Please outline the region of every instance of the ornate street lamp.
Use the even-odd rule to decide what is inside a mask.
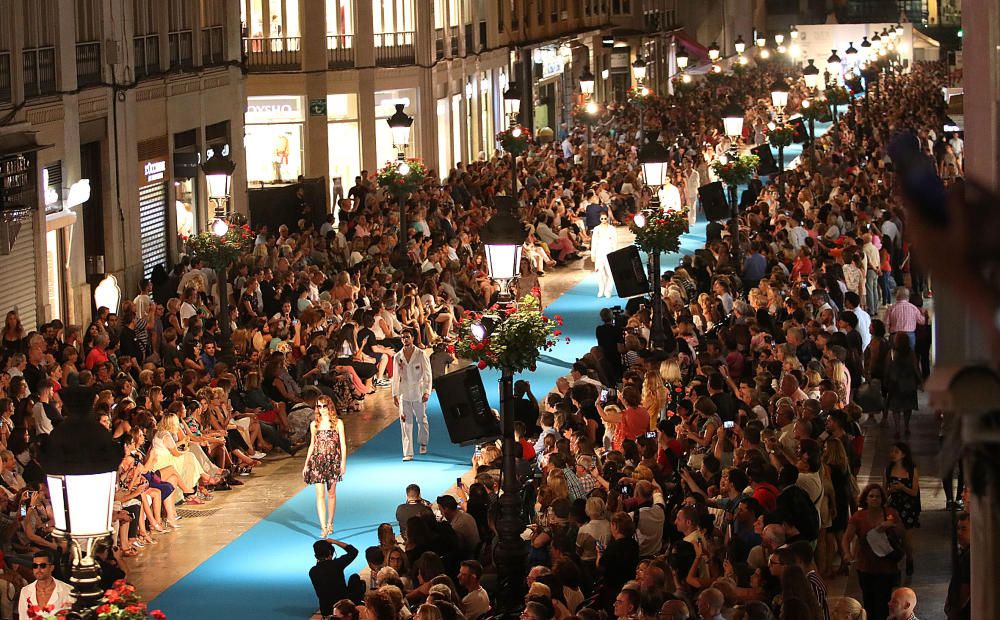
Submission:
[[[737,54],[741,55],[745,52],[746,44],[741,35],[739,35],[734,43],[734,48]]]
[[[650,208],[652,218],[658,216],[660,211],[659,190],[665,184],[671,159],[670,153],[658,140],[658,132],[654,131],[650,133],[650,139],[640,148],[637,154],[645,182],[652,192],[652,200]],[[650,337],[651,348],[655,350],[665,350],[668,340],[664,326],[664,312],[661,288],[660,257],[659,252],[649,252],[649,265],[650,290],[652,306],[652,325]],[[645,225],[636,222],[637,226]]]
[[[228,207],[231,197],[232,178],[236,165],[228,156],[222,155],[222,147],[215,147],[211,157],[202,164],[202,170],[205,175],[209,200],[216,204],[215,218],[211,226],[211,233],[220,238],[226,236],[230,228]],[[231,330],[228,307],[228,271],[224,268],[221,273],[217,274],[219,290],[219,313],[218,317],[222,340],[219,344],[221,349],[230,340]]]
[[[789,92],[788,86],[783,79],[777,79],[770,87],[771,98],[773,107],[777,109],[780,116],[787,104]]]
[[[682,46],[679,51],[676,53],[675,58],[677,66],[682,72],[686,69],[689,63],[690,58],[688,53]]]
[[[647,68],[647,63],[640,55],[632,65],[633,76],[638,84],[642,84],[646,78]]]
[[[522,98],[522,92],[520,87],[516,80],[508,83],[507,89],[504,93],[503,98],[504,99],[505,111],[508,117],[508,126],[513,127],[517,124]]]
[[[738,154],[738,141],[742,137],[744,122],[744,110],[732,101],[723,108],[721,112],[725,134],[730,138],[729,158],[735,158]],[[736,186],[727,186],[731,212],[730,226],[732,239],[732,249],[735,265],[739,265],[741,257],[738,215],[737,190]]]
[[[782,46],[785,38],[783,33],[778,33],[774,35],[774,38],[776,46]]]
[[[588,101],[592,97],[594,90],[595,76],[590,70],[589,66],[585,66],[579,77],[580,88],[582,93]]]
[[[871,58],[871,53],[872,43],[869,41],[867,36],[864,36],[862,41],[859,46],[860,47],[861,61],[864,62],[868,62]]]
[[[835,48],[827,60],[826,68],[834,84],[838,82],[842,67],[842,61]]]
[[[496,196],[494,201],[498,212],[486,222],[479,236],[484,244],[490,276],[498,285],[502,302],[510,299],[510,282],[520,276],[520,261],[522,246],[527,236],[522,222],[516,215],[518,204],[515,197]]]
[[[413,117],[407,115],[404,111],[405,103],[395,103],[395,113],[389,117],[386,121],[390,129],[394,147],[397,151],[397,168],[400,174],[405,175],[409,173],[409,167],[405,161],[405,151],[410,142],[411,129],[414,121]],[[400,246],[405,248],[406,244],[407,228],[405,201],[405,196],[400,194],[398,199],[399,203],[400,237]]]
[[[711,62],[715,62],[719,59],[720,55],[720,50],[719,46],[717,42],[713,41],[711,45],[708,48],[708,56]]]
[[[814,59],[808,59],[807,66],[803,69],[802,73],[806,86],[811,92],[815,92],[818,85],[820,71],[818,67],[815,66]]]
[[[98,421],[92,410],[96,392],[91,388],[65,387],[60,391],[65,419],[52,431],[42,448],[40,462],[45,472],[52,505],[56,537],[66,538],[73,558],[69,583],[75,588],[76,600],[72,610],[82,615],[98,606],[104,593],[100,585],[100,568],[93,556],[94,544],[111,533],[117,468],[121,460],[121,447]]]
[[[851,68],[855,67],[855,63],[858,57],[858,50],[854,47],[853,42],[849,42],[849,45],[845,52],[846,59],[848,64],[848,67]]]
[[[521,515],[521,492],[516,465],[514,424],[513,369],[502,367],[500,383],[500,406],[502,422],[502,478],[500,502],[500,517],[497,522],[498,544],[495,553],[501,595],[498,605],[505,617],[512,617],[522,603],[521,594],[523,589],[526,553],[520,534],[524,530]],[[509,284],[520,274],[520,260],[522,245],[527,237],[524,225],[516,215],[517,203],[513,197],[497,196],[493,199],[498,211],[481,229],[480,237],[485,246],[489,275],[500,286],[500,304],[510,303]],[[477,338],[484,338],[503,318],[483,317],[483,322],[472,334]]]
[[[795,25],[792,25],[789,32],[789,35],[792,41],[797,41],[799,37],[799,32],[796,27]]]

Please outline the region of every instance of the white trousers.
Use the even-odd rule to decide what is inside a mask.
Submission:
[[[599,286],[598,297],[611,297],[613,291],[614,283],[609,262],[606,256],[595,258],[595,265],[598,276],[598,284]]]
[[[412,441],[414,421],[418,423],[418,441],[421,446],[426,446],[429,440],[429,428],[425,402],[419,401],[412,401],[400,400],[400,414],[406,419],[400,421],[402,436],[402,448],[404,457],[412,457],[414,453]]]

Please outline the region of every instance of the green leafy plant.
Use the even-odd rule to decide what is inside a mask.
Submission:
[[[522,154],[529,148],[532,143],[532,136],[526,128],[519,126],[498,132],[495,138],[503,150],[515,156]]]
[[[792,144],[796,132],[794,126],[787,124],[783,124],[775,127],[767,132],[768,141],[772,146],[784,148]]]
[[[646,220],[643,226],[639,228],[634,219],[630,227],[635,235],[635,243],[639,248],[648,253],[678,252],[680,248],[680,237],[688,231],[689,222],[687,210],[671,210],[665,212],[661,210],[657,212],[648,212],[643,214]]]
[[[194,258],[202,260],[217,271],[221,271],[238,262],[250,249],[253,243],[254,234],[247,224],[237,225],[231,224],[226,234],[221,237],[217,236],[210,230],[203,231],[187,239],[187,246],[189,254]]]
[[[551,318],[541,312],[537,288],[525,296],[519,301],[505,308],[495,305],[484,312],[466,311],[458,330],[458,340],[448,351],[474,362],[481,370],[488,367],[494,369],[511,368],[516,374],[525,370],[535,371],[540,352],[552,350],[562,336],[562,319],[558,314]],[[492,331],[481,341],[473,337],[472,328],[476,323],[484,324],[494,322]],[[566,343],[571,339],[565,337]]]
[[[721,181],[727,185],[733,187],[748,183],[754,174],[759,163],[759,158],[754,155],[736,155],[738,156],[717,159],[711,163],[711,169]]]
[[[427,169],[419,158],[408,158],[404,160],[409,169],[404,173],[400,172],[401,161],[395,160],[387,162],[376,174],[376,183],[391,195],[396,198],[404,197],[420,189],[426,176]]]
[[[851,95],[849,91],[843,86],[838,85],[836,86],[828,87],[824,92],[826,100],[829,105],[834,105],[839,106],[849,104]]]

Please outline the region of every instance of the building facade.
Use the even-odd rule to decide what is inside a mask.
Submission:
[[[243,155],[244,82],[240,67],[239,5],[235,0],[0,0],[0,172],[26,168],[19,178],[5,176],[3,230],[6,243],[0,245],[0,295],[4,312],[16,307],[27,330],[57,317],[66,323],[85,324],[92,316],[94,287],[108,275],[114,275],[123,295],[135,295],[138,280],[160,264],[169,265],[181,251],[182,237],[204,229],[212,210],[207,203],[205,182],[198,166],[212,147],[227,150],[237,164],[233,187],[245,188],[246,168]],[[245,192],[232,200],[236,209],[245,209]]]
[[[662,37],[676,25],[676,0],[316,0],[240,0],[244,58],[247,69],[246,141],[248,180],[253,185],[293,181],[298,175],[327,178],[331,196],[346,193],[362,170],[371,173],[397,156],[386,121],[400,102],[414,119],[407,155],[420,157],[442,177],[457,164],[494,154],[496,133],[507,126],[503,97],[509,83],[516,80],[522,89],[521,123],[536,131],[549,127],[557,136],[580,97],[579,76],[586,66],[598,77],[595,96],[600,100],[622,95],[632,85],[631,66],[643,45],[652,64],[671,49]]]

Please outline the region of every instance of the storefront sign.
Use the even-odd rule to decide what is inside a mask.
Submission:
[[[297,121],[303,120],[302,105],[302,98],[295,96],[277,96],[275,97],[248,97],[245,119],[246,124]]]
[[[327,102],[325,98],[321,98],[319,99],[311,99],[309,103],[309,111],[311,116],[327,116]]]
[[[545,79],[557,75],[562,74],[564,70],[564,64],[559,56],[555,56],[551,58],[546,58],[545,62],[541,63],[541,79]]]
[[[610,69],[615,72],[621,69],[629,70],[630,48],[614,48],[610,58]]]
[[[140,162],[140,184],[147,185],[164,181],[167,177],[167,163],[166,159],[158,158],[159,159],[147,160]]]
[[[199,153],[175,153],[173,157],[173,163],[174,177],[178,179],[191,178],[197,177],[199,164]]]

